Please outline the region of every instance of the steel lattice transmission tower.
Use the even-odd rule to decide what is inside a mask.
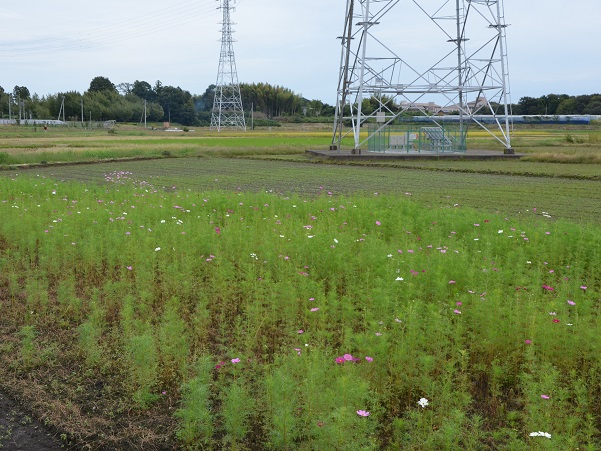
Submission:
[[[370,138],[359,134],[364,123],[376,124],[380,131],[398,121],[400,116],[407,111],[413,111],[426,117],[435,125],[442,121],[441,115],[454,115],[461,130],[460,135],[464,145],[468,125],[475,124],[490,133],[505,147],[505,153],[512,153],[510,137],[510,107],[505,19],[503,0],[347,0],[342,46],[333,147],[339,149],[343,138],[351,135],[354,139],[354,152],[359,152]]]
[[[232,24],[230,16],[233,6],[230,6],[230,0],[221,0],[221,7],[223,14],[222,28],[221,47],[217,80],[211,120],[211,129],[221,130],[221,128],[230,127],[246,130],[245,120],[241,96],[236,67],[233,45],[234,40],[232,36]]]

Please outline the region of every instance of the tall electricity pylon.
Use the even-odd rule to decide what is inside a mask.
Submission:
[[[412,111],[437,125],[443,115],[453,115],[459,124],[461,140],[465,140],[468,124],[475,124],[488,132],[504,146],[506,153],[512,153],[510,137],[510,107],[506,36],[503,0],[347,0],[342,46],[333,146],[340,149],[342,138],[353,135],[355,152],[360,152],[370,137],[360,133],[364,124],[377,124],[369,126],[377,133],[396,122],[403,113]]]
[[[232,23],[230,19],[230,13],[233,8],[230,4],[230,0],[221,0],[221,8],[223,12],[221,47],[218,73],[213,108],[212,107],[211,129],[221,130],[221,128],[230,127],[246,130],[246,127],[242,102],[236,67],[233,45],[232,30]]]

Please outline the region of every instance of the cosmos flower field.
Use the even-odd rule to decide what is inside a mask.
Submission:
[[[407,195],[338,195],[321,186],[317,197],[220,190],[201,192],[160,189],[128,172],[106,173],[104,184],[86,184],[35,177],[0,177],[0,376],[15,389],[26,385],[41,401],[34,405],[74,443],[145,449],[475,449],[598,449],[601,445],[601,333],[601,231],[597,226],[556,220],[533,204],[530,216],[510,217],[462,207],[441,209],[425,207]]]

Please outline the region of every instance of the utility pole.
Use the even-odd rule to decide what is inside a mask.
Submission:
[[[211,120],[211,130],[215,129],[220,132],[221,128],[230,127],[246,130],[246,126],[240,90],[237,73],[234,53],[230,12],[233,8],[230,4],[230,0],[221,0],[221,8],[223,13],[221,47],[217,80]]]
[[[62,113],[63,121],[64,123],[65,119],[65,111],[64,113],[65,105],[65,98],[64,96],[62,97],[61,106],[59,112],[59,114],[57,120],[60,120]]]

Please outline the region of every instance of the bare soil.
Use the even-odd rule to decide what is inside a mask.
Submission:
[[[41,451],[52,451],[64,449],[60,440],[52,430],[32,417],[31,413],[26,411],[7,395],[0,391],[0,450]]]

